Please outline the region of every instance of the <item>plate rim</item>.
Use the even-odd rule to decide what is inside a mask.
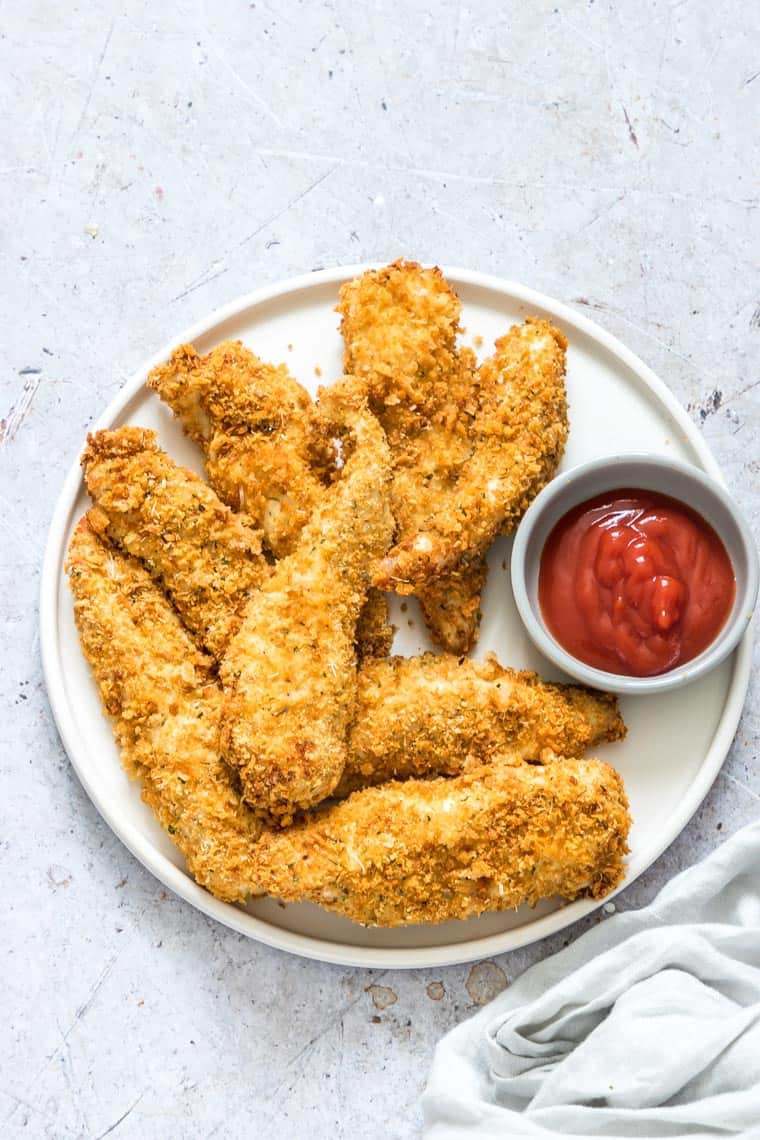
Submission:
[[[136,859],[165,886],[207,916],[248,937],[299,956],[331,964],[367,968],[427,968],[466,963],[525,947],[567,927],[611,900],[650,867],[680,834],[701,804],[720,771],[736,731],[750,681],[753,621],[732,656],[732,672],[718,725],[695,778],[659,842],[634,864],[629,862],[625,881],[602,900],[577,900],[523,926],[463,942],[417,948],[367,947],[330,941],[274,926],[237,906],[217,900],[146,840],[131,823],[119,819],[92,784],[79,760],[76,722],[65,691],[58,623],[58,590],[65,557],[65,537],[82,479],[78,456],[68,471],[55,504],[43,558],[39,599],[40,649],[43,675],[53,716],[62,743],[80,783],[105,822]],[[618,339],[590,318],[548,295],[498,275],[444,265],[440,269],[453,286],[468,285],[498,293],[521,305],[534,305],[582,333],[622,362],[661,403],[691,445],[703,470],[725,487],[722,472],[699,430],[679,401],[656,373]],[[163,362],[178,345],[194,341],[249,310],[283,296],[343,281],[387,263],[372,262],[327,268],[280,280],[231,300],[187,327],[141,365],[118,390],[89,431],[107,426],[140,391],[150,369]]]

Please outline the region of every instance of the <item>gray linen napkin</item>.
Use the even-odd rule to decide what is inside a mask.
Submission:
[[[638,1137],[760,1137],[760,822],[745,827],[705,860],[674,878],[648,907],[611,917],[557,954],[533,966],[480,1013],[451,1032],[438,1044],[423,1101],[426,1140],[528,1136]]]

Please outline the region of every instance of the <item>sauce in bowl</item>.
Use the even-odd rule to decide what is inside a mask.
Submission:
[[[726,549],[715,531],[701,516],[681,502],[655,492],[621,489],[601,494],[576,506],[555,525],[542,549],[537,597],[547,628],[566,651],[592,667],[616,674],[645,677],[664,673],[698,656],[717,636],[732,611],[736,590],[735,574]]]

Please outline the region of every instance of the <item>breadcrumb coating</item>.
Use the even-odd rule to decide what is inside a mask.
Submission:
[[[178,348],[167,363],[153,370],[146,383],[176,412],[187,433],[204,451],[210,485],[232,509],[243,514],[241,519],[261,528],[266,545],[278,559],[293,551],[301,531],[335,474],[335,452],[323,420],[309,394],[290,377],[285,366],[274,367],[261,361],[239,342],[225,342],[204,357],[188,344]],[[357,652],[360,658],[389,654],[394,632],[389,624],[387,601],[382,591],[371,590],[357,629]]]
[[[292,551],[334,471],[334,451],[329,433],[308,392],[291,376],[284,364],[276,366],[263,362],[239,341],[225,341],[203,357],[189,344],[175,350],[168,362],[152,370],[146,385],[175,411],[187,433],[204,450],[208,480],[221,499],[235,510],[247,514],[252,526],[261,528],[270,551],[279,559]]]
[[[250,598],[240,629],[231,641],[219,671],[225,692],[221,739],[224,756],[240,773],[245,799],[258,812],[287,822],[295,810],[311,807],[330,794],[340,778],[345,763],[348,727],[354,714],[356,683],[355,641],[357,620],[365,603],[373,567],[388,547],[394,527],[389,505],[390,455],[382,429],[363,401],[336,387],[321,394],[320,412],[344,430],[350,448],[340,476],[320,500],[293,553],[280,561],[259,592]]]
[[[457,423],[470,393],[471,379],[464,366],[472,364],[475,358],[466,353],[463,361],[457,347],[461,302],[437,267],[427,269],[414,262],[400,259],[383,269],[371,270],[341,286],[337,311],[342,315],[341,330],[345,343],[344,371],[365,383],[370,406],[382,408],[382,421],[390,438],[413,436],[433,423]]]
[[[390,624],[387,597],[380,591],[372,587],[367,593],[367,598],[358,618],[355,640],[358,660],[387,657],[391,651],[394,635],[394,627]]]
[[[203,450],[211,487],[163,454],[152,431],[129,427],[90,435],[82,462],[94,506],[72,536],[67,564],[80,638],[128,771],[200,884],[226,902],[267,893],[286,902],[310,900],[363,924],[385,926],[463,918],[548,897],[602,897],[622,880],[630,818],[622,780],[607,764],[580,758],[587,749],[626,734],[614,697],[503,668],[492,656],[479,663],[449,654],[387,659],[393,635],[383,590],[417,594],[435,640],[461,656],[476,636],[488,545],[498,533],[508,533],[559,463],[568,431],[564,384],[566,340],[549,322],[533,318],[509,330],[479,369],[472,351],[459,345],[461,303],[439,271],[402,260],[343,285],[340,298],[347,376],[314,402],[283,366],[267,365],[239,342],[225,342],[204,356],[185,344],[148,379]]]
[[[216,659],[220,658],[233,632],[237,629],[246,599],[271,572],[262,552],[260,535],[246,526],[200,477],[173,462],[157,445],[156,432],[129,426],[109,431],[100,431],[90,435],[82,459],[85,481],[96,507],[90,514],[90,525],[120,548],[141,559],[152,576],[166,591],[187,627]]]
[[[531,904],[548,896],[601,898],[622,881],[630,820],[622,779],[611,767],[598,761],[570,759],[541,765],[514,765],[510,758],[450,779],[414,780],[386,784],[356,792],[345,801],[318,810],[281,832],[264,831],[256,851],[259,889],[284,901],[310,900],[362,924],[387,927],[416,923],[433,923]]]
[[[187,627],[195,634],[199,643],[219,662],[231,637],[238,628],[246,600],[271,572],[271,567],[262,554],[260,534],[245,525],[242,517],[232,512],[203,480],[174,462],[157,445],[154,431],[129,426],[90,435],[82,459],[85,481],[96,506],[88,515],[93,528],[120,548],[141,559],[153,577],[164,588]],[[388,656],[393,640],[385,594],[371,588],[357,625],[356,646],[358,658]]]
[[[446,655],[427,654],[417,657],[367,661],[359,671],[355,718],[350,733],[346,767],[333,795],[343,797],[358,788],[390,780],[436,775],[454,775],[508,751],[518,760],[536,761],[550,753],[577,758],[596,745],[624,738],[626,730],[615,696],[578,687],[545,682],[535,674],[502,667],[492,655],[479,662]]]
[[[450,572],[439,578],[430,579],[426,582],[415,587],[416,595],[432,638],[447,652],[461,656],[469,651],[477,639],[481,615],[481,598],[488,572],[486,556],[478,551],[461,558]]]
[[[382,269],[370,271],[342,285],[337,310],[342,315],[341,328],[345,343],[344,369],[357,377],[387,434],[394,463],[392,506],[400,537],[419,525],[416,515],[410,516],[409,493],[421,511],[434,499],[437,487],[470,456],[469,422],[474,409],[476,359],[471,350],[457,347],[461,302],[437,268],[426,269],[414,262],[399,260]],[[467,558],[436,582],[420,583],[417,591],[432,637],[449,652],[466,652],[477,637],[481,592],[487,570],[483,559]]]
[[[239,901],[264,891],[290,901],[310,899],[366,924],[395,925],[406,922],[436,922],[519,905],[549,894],[601,896],[619,882],[629,820],[621,780],[606,764],[568,759],[539,766],[519,765],[517,756],[504,755],[453,780],[439,779],[386,784],[355,793],[343,803],[311,813],[286,830],[266,830],[242,801],[232,770],[219,758],[217,743],[221,696],[208,658],[197,649],[167,601],[139,561],[111,548],[93,531],[85,517],[71,539],[67,565],[82,648],[92,668],[105,710],[115,719],[115,735],[127,770],[143,782],[143,796],[184,856],[195,879],[222,900]]]
[[[414,592],[416,585],[450,571],[464,552],[485,548],[498,534],[509,534],[540,489],[550,480],[562,458],[568,431],[565,377],[567,338],[546,320],[530,318],[496,341],[495,353],[480,366],[477,377],[477,404],[469,428],[471,455],[455,469],[446,470],[445,478],[425,479],[425,464],[420,465],[425,489],[421,493],[417,471],[403,469],[394,486],[394,505],[404,502],[398,540],[381,565],[375,584],[402,594]]]
[[[172,608],[139,561],[110,548],[83,518],[70,542],[67,566],[82,649],[92,669],[105,710],[114,718],[115,735],[126,771],[143,782],[143,796],[182,853],[194,878],[219,898],[229,901],[243,900],[256,884],[255,851],[263,827],[242,801],[228,766],[220,759],[217,740],[222,694],[212,674],[212,661],[197,648]]]

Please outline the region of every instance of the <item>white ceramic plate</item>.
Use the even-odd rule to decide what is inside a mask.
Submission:
[[[79,648],[63,566],[71,530],[88,505],[78,464],[68,476],[55,511],[43,569],[41,595],[41,647],[48,692],[63,743],[88,794],[110,826],[141,863],[181,897],[234,930],[291,952],[336,963],[378,967],[423,967],[467,961],[514,949],[561,929],[600,905],[590,900],[564,905],[549,899],[537,907],[434,926],[386,930],[366,929],[308,903],[284,907],[273,900],[258,900],[245,907],[218,902],[189,878],[181,857],[140,799],[139,790],[123,773],[108,721],[103,716],[94,683]],[[569,339],[568,377],[571,429],[563,469],[600,455],[646,450],[692,462],[720,480],[720,471],[695,426],[662,382],[631,352],[592,322],[562,304],[522,286],[474,272],[448,268],[446,274],[463,301],[467,338],[483,337],[482,355],[512,322],[531,314],[547,315],[564,329]],[[624,775],[634,819],[626,883],[640,875],[678,835],[700,803],[719,770],[735,731],[750,676],[750,634],[733,656],[706,677],[674,693],[621,701],[629,732],[626,740],[598,751]],[[146,374],[178,344],[190,341],[204,352],[225,338],[240,338],[265,360],[286,361],[294,375],[311,390],[340,375],[342,344],[334,311],[339,284],[368,267],[354,266],[317,272],[250,295],[218,311],[167,345],[136,374],[98,420],[96,428],[110,428],[129,422],[157,429],[163,446],[178,460],[201,471],[200,459],[167,410],[143,387]],[[529,643],[513,603],[509,579],[509,541],[499,539],[492,551],[478,657],[493,649],[504,664],[536,670],[549,679],[562,677]],[[411,604],[405,613],[395,609],[396,651],[408,654],[430,647],[420,617]]]

